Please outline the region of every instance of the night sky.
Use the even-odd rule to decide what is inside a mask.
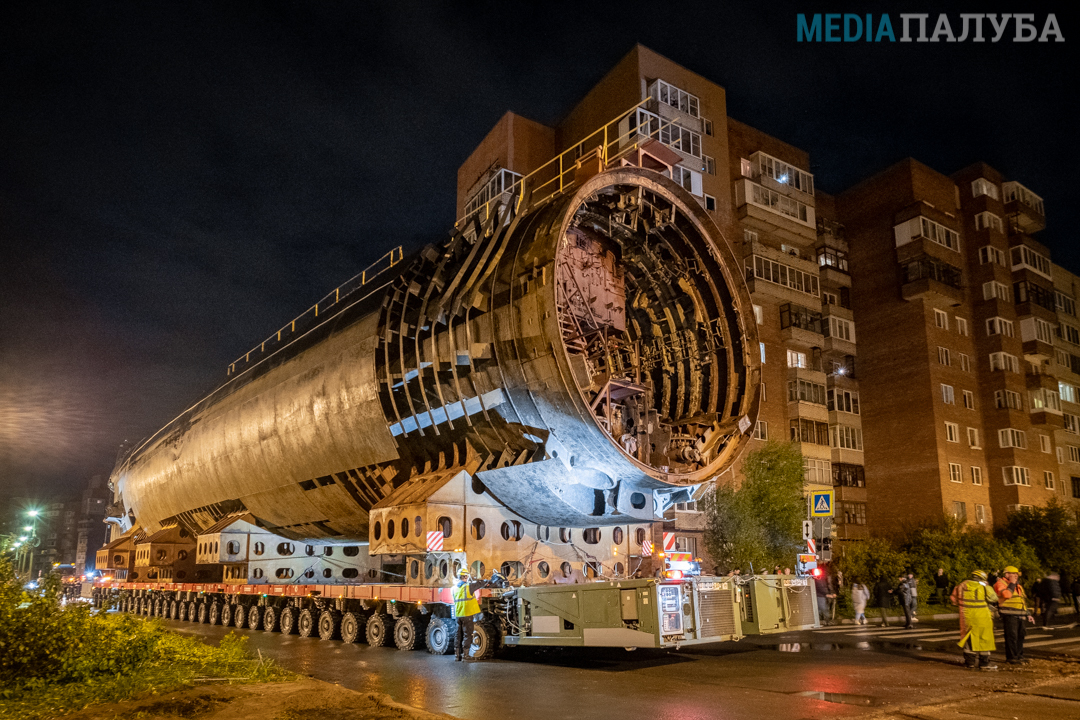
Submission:
[[[796,43],[796,14],[837,10],[808,4],[715,2],[693,4],[650,2],[572,3],[176,3],[7,3],[0,13],[0,494],[75,493],[92,474],[109,474],[121,443],[146,437],[223,379],[227,364],[393,246],[412,249],[445,236],[454,219],[456,168],[506,110],[553,124],[638,41],[727,88],[730,115],[809,151],[818,188],[834,193],[908,155],[948,174],[981,159],[1045,197],[1049,228],[1040,236],[1058,262],[1080,272],[1080,249],[1066,211],[1076,190],[1077,62],[1066,58],[1080,40],[1062,2],[1055,9],[1066,43],[1014,43],[1012,24],[1002,43]],[[959,12],[1035,12],[1039,28],[1054,3],[962,6],[859,3],[858,13],[948,12],[959,34]]]

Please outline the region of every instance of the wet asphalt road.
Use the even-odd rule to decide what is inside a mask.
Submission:
[[[961,668],[955,642],[938,644],[857,636],[828,629],[671,651],[626,651],[619,649],[515,649],[495,661],[456,663],[453,657],[352,644],[242,630],[252,651],[258,650],[291,670],[360,691],[385,693],[401,703],[473,720],[580,718],[648,718],[655,720],[767,717],[787,719],[853,717],[964,694],[983,695],[1014,673],[1006,667],[999,673],[974,673]],[[166,626],[215,641],[230,629],[166,620]],[[941,632],[956,628],[954,623],[937,623]],[[922,629],[929,632],[936,627],[928,622]]]

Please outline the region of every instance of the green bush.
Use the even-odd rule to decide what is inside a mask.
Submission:
[[[939,567],[944,568],[952,585],[967,578],[973,570],[980,569],[988,573],[1001,571],[1007,565],[1016,565],[1027,575],[1037,578],[1041,571],[1041,564],[1034,550],[1022,539],[996,538],[987,532],[967,526],[953,519],[947,519],[941,523],[917,528],[901,541],[900,548],[908,558],[910,570],[920,579],[920,593],[930,595],[933,591],[933,577]]]

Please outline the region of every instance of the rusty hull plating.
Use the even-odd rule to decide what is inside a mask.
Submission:
[[[681,187],[649,169],[626,167],[595,174],[568,192],[530,206],[528,197],[509,196],[483,223],[478,215],[460,226],[446,243],[428,247],[342,304],[290,344],[238,373],[132,453],[115,471],[112,482],[123,507],[150,533],[173,519],[197,533],[231,512],[246,510],[273,532],[296,540],[324,543],[366,542],[371,508],[424,475],[461,468],[502,506],[539,525],[579,527],[651,521],[672,502],[688,498],[687,489],[717,476],[731,465],[749,438],[757,413],[760,361],[750,298],[736,262],[715,223]]]

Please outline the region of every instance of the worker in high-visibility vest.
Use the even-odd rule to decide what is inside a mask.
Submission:
[[[987,574],[981,570],[975,570],[969,579],[958,584],[954,589],[950,598],[951,603],[960,607],[960,628],[961,638],[958,644],[963,650],[966,667],[974,669],[996,670],[997,666],[991,662],[990,652],[996,649],[992,616],[988,605],[999,601],[995,592],[987,583]]]
[[[480,606],[475,596],[476,591],[491,585],[493,581],[472,581],[471,574],[467,567],[462,567],[458,572],[458,577],[452,592],[453,602],[453,615],[457,622],[455,645],[455,661],[462,661],[463,657],[468,658],[472,640],[474,622],[481,612]]]
[[[1019,583],[1020,571],[1014,566],[1007,566],[1003,572],[1004,577],[998,580],[994,588],[999,598],[999,611],[1001,615],[1004,632],[1004,638],[1007,663],[1012,664],[1025,664],[1029,662],[1024,656],[1024,643],[1026,632],[1025,621],[1035,623],[1027,604],[1024,589]]]

